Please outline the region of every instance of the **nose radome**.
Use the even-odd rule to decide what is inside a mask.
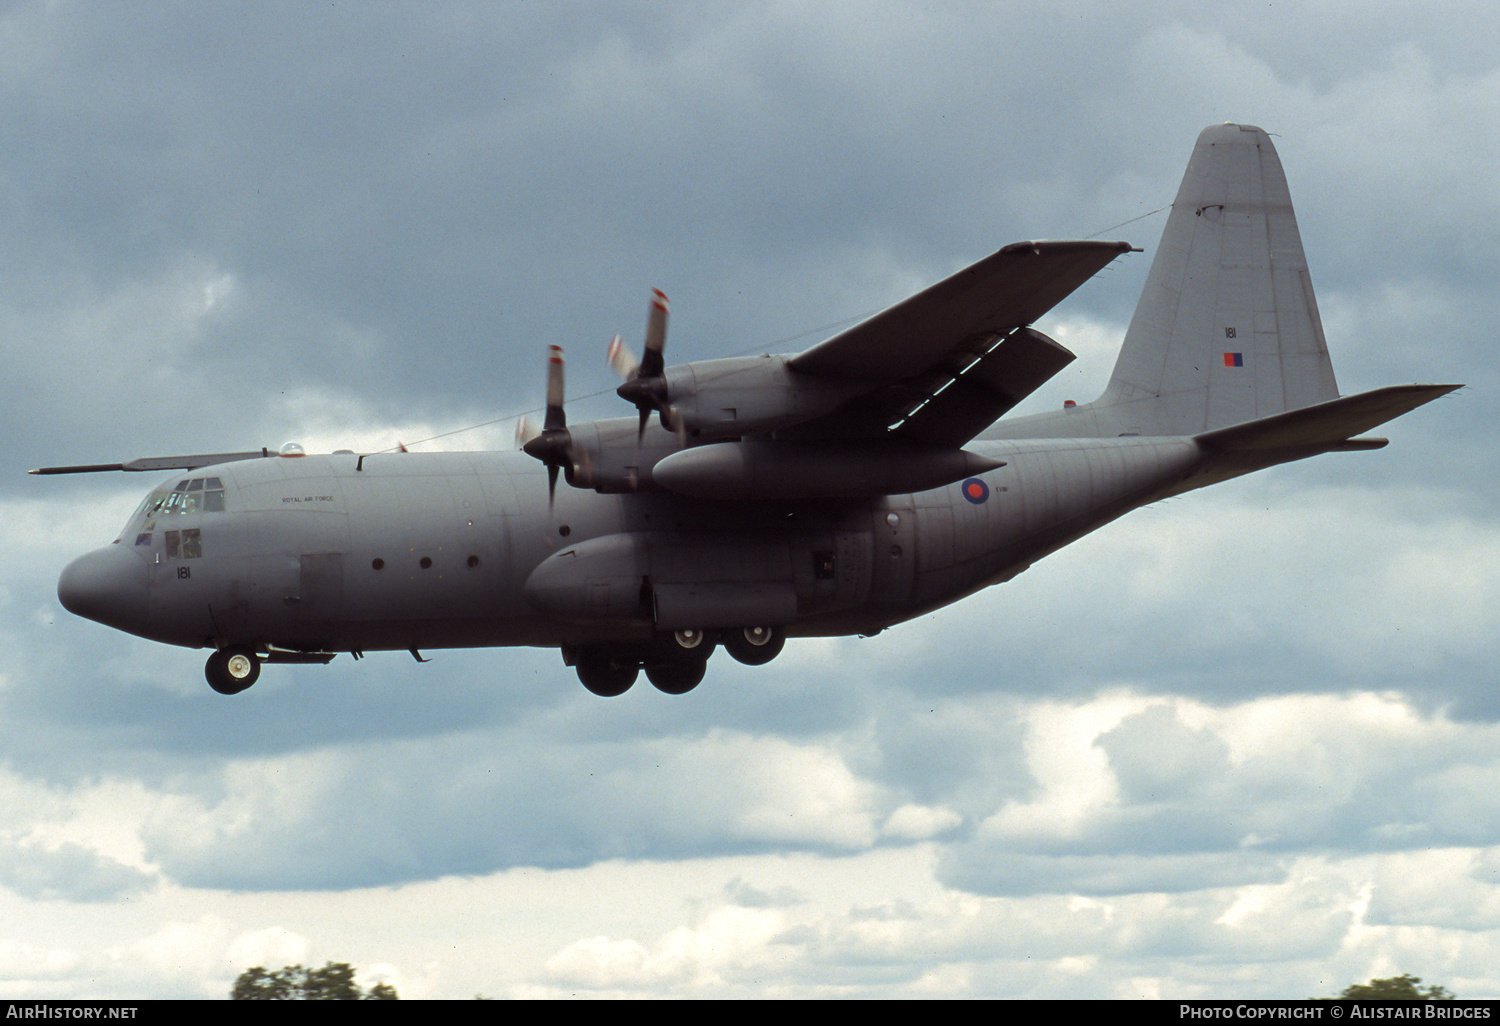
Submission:
[[[58,597],[64,608],[75,614],[130,633],[139,633],[145,628],[148,614],[147,591],[148,565],[132,551],[120,545],[113,545],[86,554],[74,560],[63,571],[58,582]]]

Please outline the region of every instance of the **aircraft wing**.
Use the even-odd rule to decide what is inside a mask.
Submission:
[[[869,383],[872,389],[828,416],[801,427],[797,434],[859,436],[894,434],[933,444],[962,445],[1074,359],[1074,354],[1029,326],[1120,254],[1133,250],[1129,243],[1073,240],[1015,243],[873,317],[790,359],[788,367],[809,375]]]
[[[29,471],[30,475],[46,475],[106,472],[114,471],[147,472],[176,469],[189,470],[207,466],[249,459],[277,456],[277,451],[263,448],[257,451],[230,453],[204,454],[164,457],[144,457],[121,463],[62,466],[40,468]]]

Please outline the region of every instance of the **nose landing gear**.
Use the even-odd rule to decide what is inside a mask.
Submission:
[[[220,694],[231,695],[244,691],[255,683],[260,673],[260,659],[252,649],[244,646],[229,646],[210,655],[205,666],[205,675],[211,688]]]

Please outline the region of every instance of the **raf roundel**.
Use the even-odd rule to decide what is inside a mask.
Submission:
[[[964,481],[961,487],[962,494],[970,502],[977,505],[986,502],[990,494],[990,490],[984,481],[978,478],[971,478]]]

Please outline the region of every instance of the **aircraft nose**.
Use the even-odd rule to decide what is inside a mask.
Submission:
[[[74,560],[63,571],[58,582],[58,597],[64,608],[75,614],[130,633],[139,633],[144,630],[148,614],[147,591],[148,565],[130,550],[120,545],[113,545],[86,554]]]

